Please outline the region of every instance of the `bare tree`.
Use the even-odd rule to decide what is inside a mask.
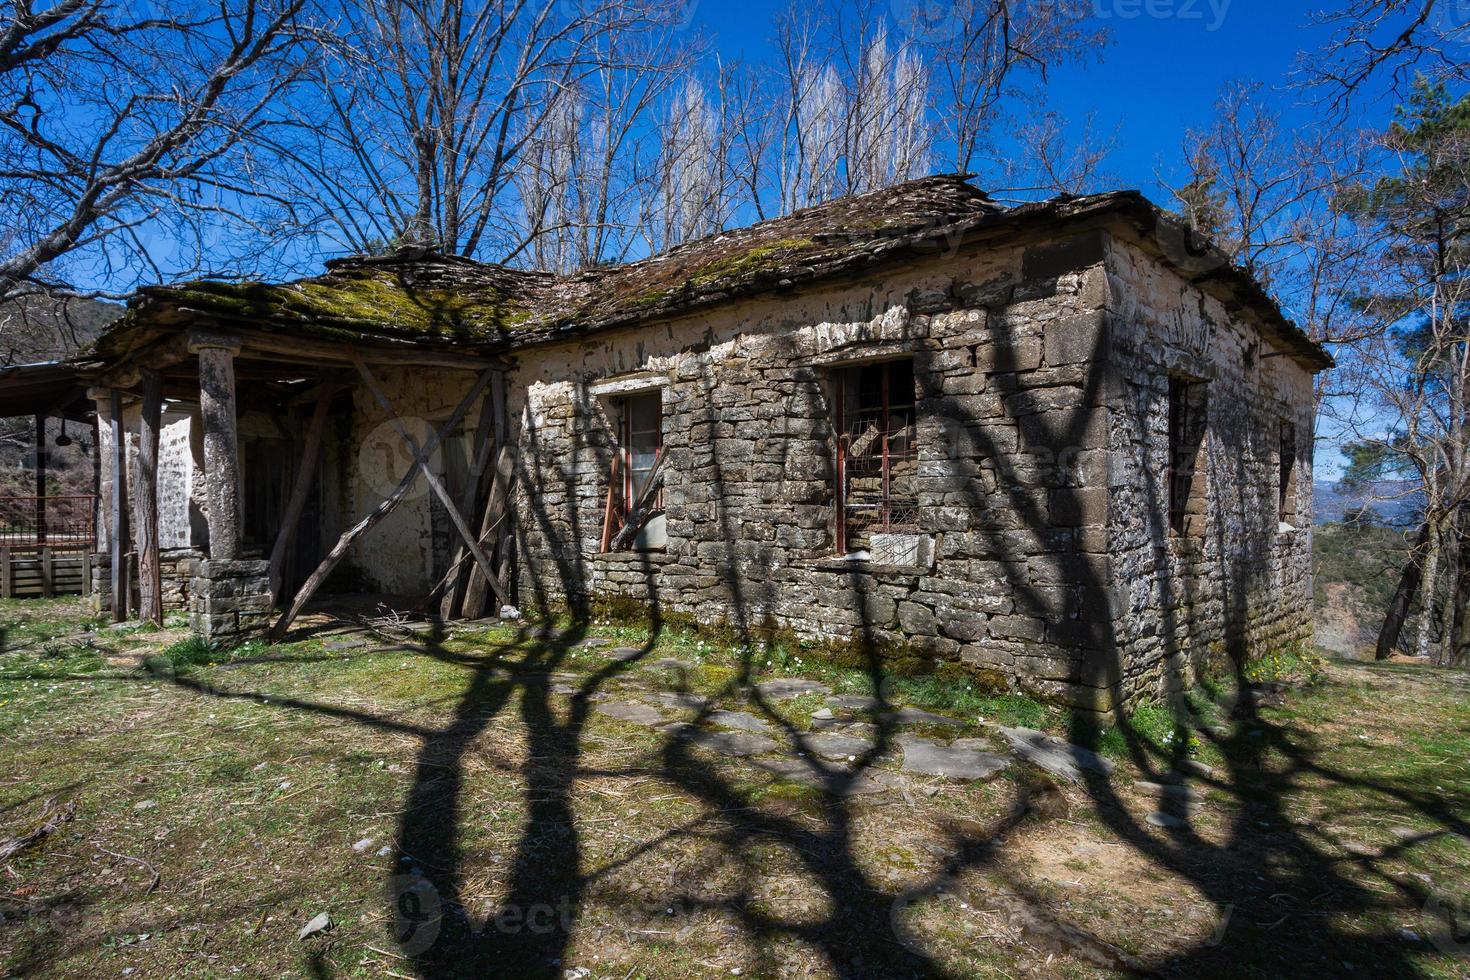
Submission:
[[[1071,134],[1066,119],[1055,111],[1045,110],[1017,127],[1015,139],[1019,152],[1007,155],[1000,165],[1009,186],[995,192],[999,196],[1012,192],[1041,192],[1054,195],[1080,195],[1094,191],[1111,179],[1102,168],[1117,144],[1117,132],[1104,136],[1096,131],[1095,117],[1090,114],[1075,135]]]
[[[592,57],[582,80],[558,95],[558,102],[544,118],[532,116],[525,123],[539,127],[530,134],[514,173],[523,225],[520,242],[503,256],[514,261],[528,245],[535,267],[565,272],[624,258],[643,241],[645,202],[652,192],[647,172],[661,151],[657,113],[684,72],[689,71],[702,47],[699,39],[680,36],[676,24],[662,23],[647,30],[602,32],[594,39]]]
[[[690,76],[677,90],[663,122],[660,154],[646,224],[650,249],[656,251],[718,231],[730,215],[729,142],[721,117],[709,103],[702,85]]]
[[[272,122],[269,114],[296,76],[287,59],[298,42],[297,21],[304,0],[157,0],[151,16],[129,16],[126,8],[101,0],[12,0],[0,26],[0,210],[13,217],[0,246],[0,300],[56,287],[66,265],[108,285],[124,287],[140,276],[152,278],[245,260],[267,235],[281,208],[253,177],[248,147]],[[149,238],[171,237],[173,252],[162,260]]]
[[[1284,131],[1278,114],[1265,102],[1262,85],[1234,83],[1226,86],[1215,106],[1215,117],[1207,127],[1186,133],[1181,150],[1187,179],[1171,187],[1178,211],[1199,231],[1214,241],[1235,262],[1268,284],[1299,258],[1301,249],[1308,243],[1297,220],[1310,203],[1328,200],[1332,190],[1361,173],[1363,163],[1358,134],[1300,135]]]
[[[1072,2],[1030,3],[1019,0],[956,0],[951,4],[911,4],[899,25],[922,50],[933,71],[934,96],[941,137],[947,145],[954,171],[970,171],[978,160],[994,125],[1000,101],[1013,92],[1013,83],[1023,77],[1039,78],[1044,83],[1049,64],[1081,56],[1089,50],[1100,50],[1107,33],[1089,22],[1092,5]]]
[[[669,75],[667,58],[681,47],[664,43],[682,8],[675,0],[592,0],[580,4],[545,0],[353,0],[336,43],[316,57],[312,91],[300,104],[301,125],[294,140],[274,147],[288,163],[297,197],[310,201],[340,247],[360,251],[406,242],[467,256],[502,259],[520,256],[536,236],[574,232],[573,253],[602,249],[616,186],[608,160],[618,158],[639,117],[655,100],[639,72]],[[540,190],[567,194],[556,221],[545,227],[537,223],[538,191],[525,203],[516,192],[528,149],[539,158],[529,170],[546,166],[547,141],[575,154],[572,177],[550,173]],[[564,126],[576,120],[575,146]]]
[[[1408,104],[1381,140],[1391,162],[1382,174],[1346,197],[1345,210],[1377,236],[1376,263],[1355,292],[1356,305],[1379,325],[1354,344],[1344,369],[1354,381],[1366,408],[1354,421],[1353,465],[1359,475],[1393,474],[1409,477],[1423,500],[1422,552],[1411,559],[1422,564],[1421,574],[1403,576],[1410,591],[1416,584],[1423,598],[1417,650],[1426,656],[1436,635],[1457,652],[1465,647],[1465,614],[1470,598],[1461,588],[1464,562],[1470,559],[1464,544],[1470,495],[1470,265],[1470,97],[1453,100],[1442,86],[1420,79]],[[1380,655],[1391,649],[1409,605],[1409,596],[1398,598],[1380,634]]]
[[[1338,8],[1316,14],[1317,23],[1333,32],[1332,40],[1303,63],[1305,77],[1324,86],[1332,105],[1342,110],[1371,78],[1385,76],[1395,93],[1404,94],[1418,72],[1436,80],[1465,81],[1470,78],[1470,10],[1462,0],[1350,0]]]

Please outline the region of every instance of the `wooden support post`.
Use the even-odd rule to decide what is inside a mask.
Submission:
[[[112,599],[112,616],[115,623],[128,619],[128,593],[130,586],[126,557],[126,547],[128,522],[126,489],[127,477],[127,455],[126,438],[123,421],[122,394],[115,388],[111,391],[110,426],[112,445],[112,474],[110,528]]]
[[[490,448],[490,438],[494,423],[494,398],[488,395],[483,398],[475,432],[475,441],[471,468],[460,502],[461,513],[473,513],[482,491],[488,492],[486,473]],[[452,553],[446,589],[441,604],[441,617],[446,620],[454,618],[461,608],[465,582],[464,558],[468,555],[464,545],[461,541]],[[491,386],[493,393],[494,385],[493,378]]]
[[[162,625],[163,615],[158,517],[158,467],[162,402],[161,377],[157,371],[145,370],[142,377],[142,400],[139,430],[139,460],[135,502],[137,517],[137,546],[140,556],[139,566],[140,618]]]
[[[323,381],[319,390],[308,429],[300,462],[278,533],[269,558],[269,577],[272,601],[279,601],[285,558],[295,535],[296,529],[315,480],[329,408],[337,389],[335,377],[329,377]]]
[[[502,601],[507,601],[494,569],[460,511],[439,477],[429,465],[430,455],[423,450],[396,412],[378,384],[375,377],[364,361],[359,359],[354,362],[375,399],[388,414],[401,439],[405,442],[434,493],[438,496],[460,537]]]
[[[0,598],[11,599],[14,595],[14,573],[11,548],[0,548]]]
[[[345,555],[354,542],[389,514],[402,501],[414,484],[422,465],[421,461],[437,447],[444,437],[458,425],[470,407],[489,382],[491,372],[487,371],[482,373],[442,427],[431,436],[422,453],[418,454],[405,475],[391,493],[361,520],[342,534],[338,541],[297,593],[289,609],[278,619],[271,632],[271,638],[276,641],[284,637],[292,622]]]
[[[38,552],[38,565],[41,583],[41,591],[44,598],[51,598],[55,595],[54,578],[53,553],[51,548],[43,545]]]
[[[93,570],[93,552],[89,546],[81,554],[81,560],[82,578],[81,583],[82,595],[85,599],[91,597],[93,590],[92,576]]]
[[[507,410],[507,394],[503,372],[497,372],[497,377],[491,388],[495,425],[496,463],[490,490],[480,524],[480,539],[491,554],[495,555],[497,579],[495,583],[496,594],[505,602],[508,589],[508,569],[511,553],[510,504],[514,473],[514,451],[510,443],[510,431]],[[470,570],[470,577],[462,607],[464,617],[472,619],[484,616],[490,583],[477,566]]]
[[[240,473],[236,421],[236,394],[233,359],[239,347],[217,346],[207,338],[190,348],[198,353],[206,488],[208,507],[209,557],[213,560],[232,560],[239,558],[241,547]]]
[[[46,480],[47,458],[46,435],[46,414],[36,414],[35,419],[35,448],[36,452],[35,471],[35,521],[36,527],[35,538],[37,546],[44,546],[46,542]]]

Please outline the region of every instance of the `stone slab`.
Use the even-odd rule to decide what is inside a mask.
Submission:
[[[781,678],[762,682],[756,685],[756,689],[763,697],[778,701],[791,699],[808,694],[820,694],[825,695],[830,693],[830,687],[822,683],[805,679]]]
[[[823,732],[804,736],[801,744],[806,751],[829,760],[844,760],[861,756],[871,750],[874,744],[873,739],[840,732]]]
[[[1091,750],[1068,743],[1063,740],[1032,729],[998,726],[997,729],[1009,744],[1011,749],[1018,757],[1060,777],[1075,783],[1082,780],[1084,770],[1106,775],[1113,771],[1114,765]]]
[[[904,772],[970,781],[991,778],[1010,764],[1009,759],[989,751],[990,744],[980,739],[961,739],[947,745],[904,733],[895,739],[903,752],[902,768]]]
[[[608,700],[597,703],[594,709],[598,712],[620,720],[640,725],[655,726],[664,720],[660,712],[650,705],[641,702]]]
[[[661,729],[677,739],[726,755],[741,757],[767,754],[775,751],[778,746],[774,740],[763,735],[739,731],[708,731],[686,723],[677,723]]]
[[[709,723],[724,728],[755,732],[765,732],[770,730],[769,724],[763,719],[748,712],[732,711],[721,709],[716,709],[708,713],[705,718]]]
[[[819,790],[836,797],[847,797],[880,793],[901,786],[902,780],[891,771],[867,769],[855,773],[845,769],[825,769],[805,760],[782,758],[754,760],[754,765],[781,779]]]

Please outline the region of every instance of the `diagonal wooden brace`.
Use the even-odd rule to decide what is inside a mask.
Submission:
[[[469,408],[489,383],[494,371],[486,370],[480,374],[475,383],[440,429],[434,433],[421,454],[416,453],[414,461],[393,491],[360,521],[341,535],[337,543],[298,592],[289,610],[280,617],[271,632],[271,638],[276,641],[283,637],[296,617],[347,552],[354,542],[388,515],[406,496],[416,480],[423,458],[434,451],[447,434],[461,421]]]
[[[387,413],[392,424],[411,452],[418,467],[441,502],[464,543],[502,603],[508,603],[509,599],[500,583],[493,567],[442,481],[429,465],[429,453],[422,449],[397,413],[365,361],[354,357],[354,362],[367,387],[383,410]]]

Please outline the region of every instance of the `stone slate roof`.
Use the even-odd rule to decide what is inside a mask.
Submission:
[[[957,174],[929,176],[865,194],[833,200],[780,217],[684,244],[645,260],[563,276],[524,271],[418,250],[330,261],[324,275],[282,284],[204,281],[140,290],[117,333],[134,325],[169,330],[202,319],[343,341],[412,340],[423,345],[501,350],[572,337],[597,330],[662,318],[739,297],[783,289],[883,262],[936,253],[936,247],[991,228],[1001,232],[1054,223],[1071,223],[1118,211],[1146,236],[1180,238],[1179,226],[1133,190],[1003,208]],[[1180,248],[1181,260],[1202,270],[1195,280],[1220,279],[1243,306],[1259,312],[1289,349],[1317,367],[1331,366],[1331,358],[1281,315],[1279,308],[1251,277],[1230,265],[1217,251],[1198,258],[1198,249]],[[104,356],[127,349],[104,336],[97,349]]]

